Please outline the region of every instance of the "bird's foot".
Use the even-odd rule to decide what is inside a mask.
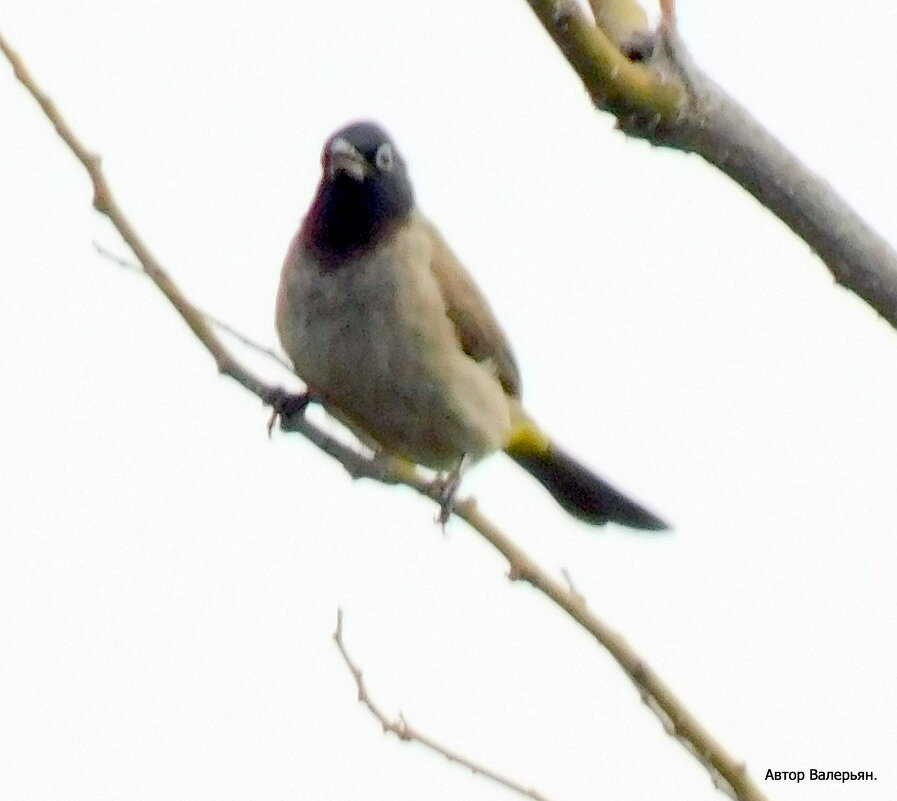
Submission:
[[[470,454],[465,454],[461,459],[457,467],[450,472],[438,475],[433,482],[434,495],[440,506],[440,510],[435,521],[444,528],[453,511],[456,498],[461,482],[463,474],[470,462]]]
[[[276,423],[280,421],[282,427],[292,419],[302,414],[313,399],[311,393],[307,391],[302,393],[292,393],[280,388],[275,388],[264,398],[264,402],[272,407],[272,413],[267,424],[267,431],[269,438]]]

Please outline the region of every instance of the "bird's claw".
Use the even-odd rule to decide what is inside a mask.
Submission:
[[[456,471],[451,472],[434,480],[434,487],[436,491],[436,499],[440,506],[440,509],[435,521],[444,527],[451,515],[454,509],[454,504],[460,484],[460,476]]]
[[[465,454],[455,469],[448,473],[439,475],[433,482],[435,498],[440,505],[440,510],[435,521],[444,528],[454,509],[455,502],[461,483],[463,473],[470,461],[469,455]]]
[[[301,393],[292,393],[280,388],[274,388],[264,400],[266,404],[272,407],[272,413],[267,424],[267,433],[270,438],[274,426],[279,421],[284,422],[303,413],[312,399],[311,395],[308,391]]]

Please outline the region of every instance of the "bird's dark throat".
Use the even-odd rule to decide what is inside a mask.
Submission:
[[[410,192],[399,191],[394,187],[371,181],[358,182],[346,175],[338,175],[332,179],[323,179],[303,225],[305,242],[326,269],[336,269],[357,252],[375,245],[406,219],[412,208],[413,202]]]

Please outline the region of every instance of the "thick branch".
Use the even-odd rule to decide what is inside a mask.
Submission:
[[[722,749],[659,678],[626,644],[619,635],[596,618],[587,608],[581,596],[555,581],[480,512],[471,499],[456,503],[455,513],[494,546],[509,562],[511,579],[525,581],[544,594],[606,648],[636,685],[644,702],[659,717],[668,731],[679,739],[708,768],[716,784],[743,801],[763,801],[764,797],[748,778],[744,767]],[[54,105],[36,84],[17,55],[0,36],[0,48],[12,65],[16,76],[38,103],[61,137],[86,169],[94,186],[94,206],[108,217],[132,251],[146,273],[163,293],[214,358],[220,372],[229,376],[271,406],[283,395],[283,391],[264,382],[239,363],[219,340],[202,312],[187,299],[150,252],[115,201],[101,169],[99,158],[86,149],[71,130]],[[435,500],[440,500],[440,491],[416,470],[406,469],[400,464],[389,466],[364,457],[327,434],[300,414],[281,421],[282,427],[300,433],[338,461],[355,477],[370,477],[389,483],[402,483]]]
[[[675,118],[687,100],[685,88],[681,82],[633,61],[624,55],[612,38],[592,22],[574,0],[526,0],[562,52],[581,78],[593,102],[597,107],[610,111],[622,119],[629,119],[632,126],[651,130],[662,120]]]
[[[811,171],[745,109],[691,63],[677,39],[671,39],[673,56],[680,68],[688,70],[688,82],[693,94],[690,110],[673,126],[659,132],[657,142],[697,153],[737,182],[784,222],[814,250],[828,267],[837,282],[858,295],[881,314],[893,326],[897,327],[897,255],[890,245],[849,206],[824,179]]]
[[[660,145],[696,153],[731,177],[783,221],[819,255],[839,284],[852,291],[880,313],[892,326],[897,327],[897,253],[827,183],[808,169],[749,113],[694,65],[675,28],[672,0],[662,3],[664,13],[651,58],[634,64],[568,0],[526,0],[583,83],[595,105],[616,115],[624,133]]]

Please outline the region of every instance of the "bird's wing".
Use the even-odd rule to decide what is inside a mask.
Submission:
[[[484,296],[460,261],[450,248],[434,225],[420,215],[420,224],[427,227],[433,246],[430,268],[439,285],[445,303],[447,315],[454,325],[458,339],[465,353],[480,362],[491,362],[502,385],[509,395],[519,398],[521,391],[519,371],[509,343]]]

